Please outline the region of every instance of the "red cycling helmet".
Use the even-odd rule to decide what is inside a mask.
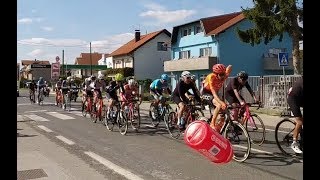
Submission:
[[[212,71],[217,74],[224,73],[225,73],[226,69],[226,67],[222,64],[216,64],[212,67]]]

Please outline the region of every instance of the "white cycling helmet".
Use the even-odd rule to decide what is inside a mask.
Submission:
[[[104,75],[103,74],[99,74],[98,77],[98,79],[104,79]]]
[[[192,77],[192,74],[188,71],[183,71],[181,75],[181,77]]]
[[[129,85],[132,86],[136,84],[134,83],[136,83],[134,79],[129,79],[128,82]]]

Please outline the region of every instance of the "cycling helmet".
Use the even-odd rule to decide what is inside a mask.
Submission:
[[[121,73],[117,73],[115,76],[115,80],[117,81],[121,81],[125,78],[124,77]]]
[[[43,77],[39,77],[39,80],[43,80]]]
[[[103,74],[99,74],[98,77],[98,79],[104,79],[104,75]]]
[[[166,74],[162,74],[161,77],[162,80],[167,81],[169,80],[169,76]]]
[[[195,75],[192,75],[191,78],[191,80],[195,80]]]
[[[129,85],[132,86],[136,84],[135,80],[133,79],[129,79],[128,82]]]
[[[192,77],[192,74],[188,71],[183,71],[181,75],[181,77]]]
[[[90,79],[93,81],[97,78],[95,77],[97,76],[91,75]]]
[[[225,73],[226,69],[226,67],[222,64],[216,64],[212,67],[212,71],[217,74],[224,73]]]
[[[71,77],[70,76],[68,77],[67,78],[68,83],[70,80],[71,82]]]
[[[239,77],[244,80],[247,80],[248,78],[248,74],[244,71],[240,71],[237,75],[237,77]]]

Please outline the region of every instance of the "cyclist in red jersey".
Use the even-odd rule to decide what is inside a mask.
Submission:
[[[228,78],[231,72],[232,68],[231,64],[227,67],[224,66],[226,65],[220,64],[215,64],[212,68],[213,72],[208,75],[203,82],[203,86],[201,93],[202,95],[206,95],[213,96],[212,102],[215,107],[216,107],[213,112],[213,114],[210,125],[214,130],[219,131],[219,127],[216,127],[216,119],[220,110],[221,109],[225,110],[226,106],[226,103],[222,100],[219,98],[218,93],[226,79]]]

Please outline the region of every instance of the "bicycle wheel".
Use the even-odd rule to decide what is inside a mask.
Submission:
[[[223,132],[223,136],[227,139],[229,140],[232,145],[234,153],[233,158],[235,161],[240,162],[244,162],[248,157],[250,153],[251,147],[251,145],[250,138],[244,126],[239,123],[240,122],[234,121],[229,121],[229,122]]]
[[[117,121],[118,127],[120,134],[125,135],[127,133],[128,127],[128,122],[126,116],[126,114],[124,112],[120,111],[119,110]]]
[[[200,109],[199,109],[195,110],[195,112],[193,114],[195,120],[202,120],[202,117],[204,117],[204,112]]]
[[[263,122],[261,118],[256,114],[252,114],[246,122],[245,126],[250,138],[252,143],[260,146],[261,145],[262,145],[265,139],[265,127]]]
[[[138,130],[140,127],[141,120],[140,117],[140,111],[138,106],[138,108],[134,107],[129,113],[131,113],[130,118],[131,126],[134,130],[138,131]]]
[[[114,107],[110,110],[110,114],[108,115],[106,114],[104,118],[104,123],[107,128],[109,131],[113,131],[114,124],[116,123],[117,115],[117,111]]]
[[[293,131],[295,128],[295,122],[289,119],[283,119],[276,125],[275,132],[275,138],[277,146],[284,155],[291,156],[295,155],[295,152],[291,149],[291,145],[293,141]],[[298,141],[301,145],[303,143],[300,143],[301,140],[301,136],[298,136],[298,138],[297,143]]]
[[[91,110],[90,117],[93,123],[96,123],[97,121],[97,111],[94,104],[93,106],[92,104]]]
[[[178,120],[176,112],[170,112],[169,114],[165,114],[164,121],[168,131],[171,137],[177,139],[180,137],[181,133],[178,124],[177,126]]]
[[[69,93],[67,93],[66,98],[67,96],[66,107],[67,110],[67,107],[69,112],[71,109],[71,94]]]
[[[87,113],[88,106],[87,108],[87,106],[88,102],[86,101],[84,102],[82,102],[82,113],[83,117],[86,117]]]
[[[149,114],[151,121],[151,123],[153,127],[157,127],[159,125],[160,121],[158,109],[155,107],[153,103],[151,103],[150,106],[149,110]]]

